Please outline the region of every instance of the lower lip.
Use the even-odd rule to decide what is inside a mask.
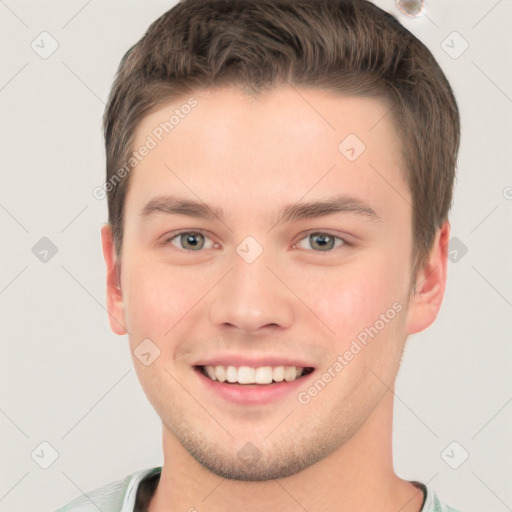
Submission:
[[[218,381],[214,381],[204,375],[201,369],[197,368],[195,370],[200,379],[209,390],[227,401],[241,405],[260,405],[274,402],[292,393],[298,393],[301,388],[305,388],[310,377],[315,373],[314,371],[290,382],[283,381],[278,383],[260,385],[256,384],[247,385],[224,383]]]

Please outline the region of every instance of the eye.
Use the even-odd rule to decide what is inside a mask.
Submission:
[[[351,244],[345,240],[338,236],[334,235],[330,233],[322,232],[311,232],[299,242],[299,244],[294,245],[294,248],[299,246],[301,248],[306,248],[300,245],[304,240],[312,247],[319,250],[316,252],[332,252],[331,249],[337,248],[345,246],[351,246]]]
[[[184,250],[192,252],[197,252],[204,248],[211,248],[216,245],[211,239],[201,232],[193,231],[184,231],[177,233],[173,233],[164,240],[164,244],[170,244]],[[210,247],[205,247],[207,239],[211,241]]]
[[[163,245],[170,244],[183,250],[191,252],[199,252],[203,249],[221,247],[205,234],[198,231],[181,231],[172,233],[164,240]],[[308,234],[296,244],[292,247],[306,248],[304,242],[308,244],[317,252],[332,252],[332,249],[353,245],[340,237],[330,233],[317,231]]]

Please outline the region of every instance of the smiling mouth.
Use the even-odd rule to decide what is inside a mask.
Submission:
[[[219,383],[249,385],[253,384],[266,385],[283,382],[292,382],[309,374],[315,369],[311,367],[279,366],[264,366],[260,367],[236,366],[220,366],[196,366],[195,368],[211,380],[221,382]]]

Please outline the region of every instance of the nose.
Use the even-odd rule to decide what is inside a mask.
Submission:
[[[286,328],[293,324],[294,316],[293,303],[294,295],[279,276],[278,270],[268,266],[262,254],[255,262],[248,263],[235,254],[233,267],[214,289],[214,298],[211,303],[210,320],[218,328],[241,329],[245,334],[260,333],[263,328]]]

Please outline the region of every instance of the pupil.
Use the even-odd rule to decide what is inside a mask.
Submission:
[[[329,235],[314,234],[310,236],[317,238],[315,239],[317,239],[316,243],[323,249],[328,248],[332,248],[332,243],[334,239]]]
[[[203,235],[197,234],[193,234],[187,233],[182,235],[182,243],[185,248],[189,243],[192,248],[196,248],[200,245],[195,239],[202,236]]]

